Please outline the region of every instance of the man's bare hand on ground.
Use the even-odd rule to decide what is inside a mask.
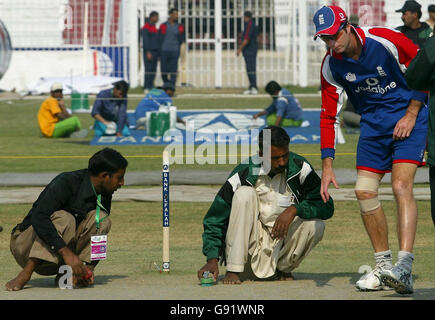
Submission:
[[[199,280],[202,278],[204,272],[207,271],[213,274],[214,279],[216,282],[219,274],[218,259],[216,258],[211,258],[213,259],[209,259],[205,265],[198,271],[197,275]]]
[[[73,253],[68,247],[64,247],[58,251],[59,253],[62,257],[65,263],[71,267],[73,272],[73,275],[78,277],[79,278],[83,278],[86,276],[87,272],[87,268],[83,263],[78,256]]]
[[[90,286],[94,284],[94,277],[93,268],[92,268],[89,266],[85,266],[86,270],[86,275],[83,277],[78,276],[74,275],[73,278],[73,286],[76,287],[85,287]]]

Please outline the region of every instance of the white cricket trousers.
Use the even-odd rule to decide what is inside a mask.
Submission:
[[[319,219],[313,219],[307,220],[296,217],[289,227],[287,236],[283,239],[277,239],[273,240],[267,227],[263,225],[259,218],[259,199],[254,187],[242,186],[235,191],[232,201],[232,205],[226,237],[226,251],[227,271],[242,273],[248,269],[252,269],[255,276],[262,279],[267,278],[274,275],[277,270],[288,273],[295,269],[309,253],[314,246],[322,239],[324,233],[325,225],[323,221]],[[245,268],[248,261],[250,262],[250,268]]]

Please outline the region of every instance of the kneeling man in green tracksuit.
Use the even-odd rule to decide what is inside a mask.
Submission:
[[[322,239],[325,227],[323,220],[329,219],[334,213],[334,205],[332,199],[324,203],[320,196],[321,180],[306,159],[288,150],[290,139],[285,130],[276,126],[268,126],[259,133],[259,156],[250,157],[248,161],[237,166],[219,191],[204,218],[203,249],[207,262],[198,272],[199,280],[207,270],[218,280],[219,269],[218,264],[219,260],[226,263],[226,274],[223,280],[223,284],[239,284],[245,279],[266,279],[289,280],[293,278],[291,273],[318,243]]]

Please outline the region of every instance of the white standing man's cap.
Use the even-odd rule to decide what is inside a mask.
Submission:
[[[316,32],[314,37],[314,41],[318,36],[327,35],[332,36],[338,32],[344,27],[347,20],[347,16],[343,9],[337,6],[324,6],[316,12],[313,18],[314,23],[316,28]]]
[[[62,83],[53,83],[51,86],[51,92],[58,90],[63,90],[63,86]]]

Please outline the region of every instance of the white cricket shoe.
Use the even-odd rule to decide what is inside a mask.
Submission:
[[[258,94],[258,90],[255,88],[250,88],[250,89],[243,92],[244,95],[256,95]]]
[[[310,122],[308,120],[304,120],[301,124],[300,128],[301,127],[302,128],[310,126]]]
[[[374,269],[369,272],[365,273],[356,283],[356,288],[360,291],[378,291],[387,289],[383,284],[380,277],[381,273],[388,268],[385,264],[378,264],[380,265],[376,265]]]
[[[413,293],[413,285],[412,272],[405,270],[398,262],[392,269],[388,270],[383,270],[380,277],[382,282],[389,287],[393,288],[397,293],[402,294],[409,294]]]

